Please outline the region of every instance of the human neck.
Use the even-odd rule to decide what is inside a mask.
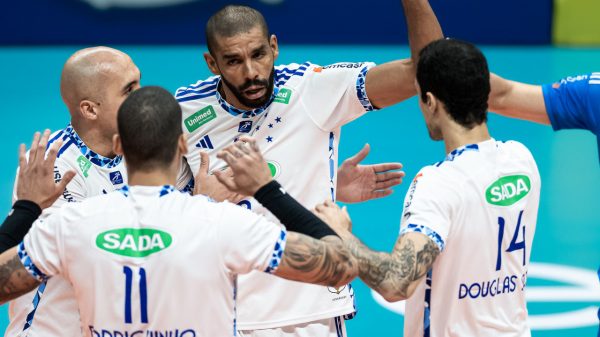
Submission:
[[[175,185],[176,181],[176,174],[173,174],[172,170],[161,170],[159,169],[147,171],[135,170],[128,170],[128,185],[133,186],[137,185],[146,186],[156,186],[171,185]]]
[[[470,144],[479,143],[491,139],[487,126],[485,122],[470,129],[467,129],[454,122],[450,122],[443,130],[443,137],[445,145],[445,152],[448,154],[455,149]]]
[[[116,155],[113,150],[112,138],[105,138],[97,128],[90,128],[85,126],[78,123],[72,122],[73,128],[77,134],[88,148],[94,152],[102,156],[109,158],[114,158]]]

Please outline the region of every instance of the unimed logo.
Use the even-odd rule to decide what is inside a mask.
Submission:
[[[193,132],[194,131],[203,125],[216,118],[216,113],[213,107],[209,105],[193,114],[185,119],[184,123],[186,127],[189,132]]]

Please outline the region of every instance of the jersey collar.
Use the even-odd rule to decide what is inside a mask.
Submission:
[[[266,104],[261,107],[251,110],[247,110],[239,109],[233,106],[226,101],[220,94],[218,89],[221,84],[221,79],[219,76],[217,83],[216,97],[221,107],[226,111],[232,115],[236,117],[240,117],[245,118],[253,117],[259,115],[265,111],[270,105],[274,100],[276,96],[280,89],[274,84],[273,92],[269,100]]]
[[[129,197],[131,191],[145,193],[157,193],[160,198],[178,190],[173,185],[153,186],[136,186],[130,187],[129,185],[125,185],[117,191],[121,192],[125,197]]]
[[[122,156],[116,156],[113,158],[108,158],[96,153],[86,146],[83,141],[78,135],[70,123],[65,130],[64,129],[65,133],[70,139],[79,149],[84,156],[92,163],[98,166],[103,167],[111,168],[115,167],[120,164],[123,158]]]

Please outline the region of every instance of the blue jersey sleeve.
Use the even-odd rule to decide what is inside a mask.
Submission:
[[[589,130],[598,136],[600,133],[600,72],[565,78],[558,82],[553,84],[548,84],[543,86],[543,92],[547,113],[554,130],[569,129],[584,129]]]

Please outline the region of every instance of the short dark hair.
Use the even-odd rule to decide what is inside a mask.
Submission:
[[[490,77],[487,62],[481,51],[474,45],[463,41],[451,39],[441,39],[431,43],[421,50],[418,63],[416,76],[421,92],[422,101],[426,101],[427,92],[431,92],[436,97],[445,105],[447,111],[456,122],[469,129],[486,122],[487,118],[488,98],[490,91]]]
[[[124,154],[129,169],[145,171],[158,168],[167,168],[172,162],[177,150],[177,144],[182,132],[182,111],[177,101],[167,90],[156,86],[146,86],[131,93],[127,99],[123,102],[118,111],[118,131],[120,136]]]
[[[228,5],[218,11],[210,17],[207,23],[205,32],[207,45],[210,53],[214,56],[214,52],[216,44],[217,36],[226,37],[230,37],[250,31],[254,27],[259,26],[268,40],[269,34],[267,24],[262,14],[257,10],[247,6],[235,5]]]

